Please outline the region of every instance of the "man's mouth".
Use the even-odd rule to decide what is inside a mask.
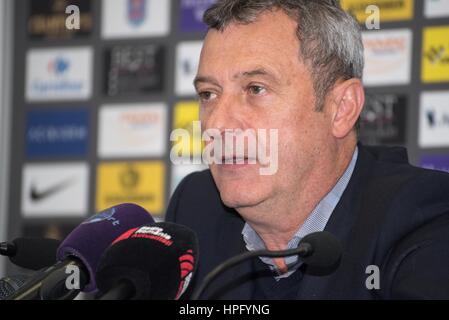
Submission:
[[[227,157],[223,156],[221,160],[221,164],[224,165],[243,165],[256,164],[256,160],[255,158],[251,158],[244,156],[231,156]]]

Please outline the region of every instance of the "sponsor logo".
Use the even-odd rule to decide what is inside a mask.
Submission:
[[[188,250],[185,254],[180,257],[179,259],[181,274],[180,278],[181,278],[180,284],[179,287],[178,292],[175,299],[178,300],[185,292],[189,285],[192,278],[194,267],[194,263],[195,263],[194,259],[193,252],[192,250]]]
[[[146,156],[161,156],[166,152],[167,118],[167,105],[155,103],[142,105],[135,104],[131,105],[108,105],[104,106],[100,109],[99,122],[99,131],[98,152],[99,156],[104,158]]]
[[[449,91],[439,91],[435,92],[425,92],[421,94],[419,143],[420,147],[445,147],[449,146]]]
[[[449,50],[447,50],[444,46],[440,46],[438,47],[430,47],[429,50],[424,53],[426,59],[432,64],[440,64],[438,63],[445,64],[449,64]]]
[[[49,60],[47,69],[50,74],[52,74],[56,76],[62,76],[69,68],[69,61],[65,59],[62,57],[56,57],[56,59],[50,61]]]
[[[92,216],[92,217],[84,221],[83,224],[98,223],[96,222],[106,221],[110,221],[113,226],[117,226],[120,225],[120,220],[114,218],[114,216],[116,212],[116,208],[112,207]]]
[[[106,0],[102,2],[102,36],[107,39],[114,38],[146,37],[151,36],[163,36],[168,34],[170,26],[170,10],[171,0]]]
[[[169,247],[173,244],[173,240],[171,240],[171,236],[168,234],[163,232],[163,228],[157,227],[151,227],[145,226],[139,229],[138,229],[128,237],[131,238],[141,238],[158,241],[164,245]]]
[[[27,101],[73,100],[83,100],[87,99],[91,96],[92,86],[92,48],[77,47],[77,48],[43,49],[34,49],[29,51],[27,57],[26,92]]]
[[[99,222],[107,220],[109,220],[113,217],[116,212],[116,210],[113,206],[113,208],[107,209],[99,213],[84,221],[83,224],[87,224]]]
[[[195,77],[198,67],[199,61],[202,45],[202,41],[194,41],[190,42],[182,42],[178,44],[176,51],[176,58],[175,91],[177,95],[184,96],[192,96],[196,95],[195,89],[193,85],[193,81]]]
[[[167,240],[171,240],[172,237],[167,233],[165,233],[163,228],[159,227],[148,226],[144,226],[136,231],[135,234],[150,234],[158,236]]]
[[[88,149],[88,114],[87,110],[80,110],[54,111],[50,110],[44,111],[30,111],[27,116],[26,144],[27,156],[32,157],[61,156],[86,156]]]
[[[349,12],[355,16],[360,23],[364,23],[369,15],[369,10],[367,13],[367,8],[373,4],[380,8],[380,14],[381,22],[394,21],[409,20],[413,18],[414,12],[414,0],[378,0],[374,1],[370,0],[341,0],[340,2],[343,9]]]
[[[119,180],[122,186],[127,189],[131,190],[135,189],[138,185],[140,181],[139,171],[138,173],[133,166],[130,166],[127,171],[123,172],[119,177]]]
[[[30,191],[30,197],[32,202],[38,202],[46,199],[62,191],[68,187],[74,182],[74,181],[73,177],[69,179],[50,186],[48,186],[44,189],[41,189],[41,190],[37,188],[34,182],[32,183]]]
[[[428,155],[422,156],[420,165],[424,168],[441,171],[448,172],[449,174],[449,155],[447,154],[445,155]]]
[[[424,29],[423,51],[422,64],[422,79],[424,83],[442,82],[449,81],[449,26],[445,26],[441,27],[429,27]]]
[[[146,11],[145,8],[147,4],[147,0],[127,0],[127,4],[128,20],[130,24],[135,26],[137,27],[141,25],[145,20],[145,15]]]
[[[438,128],[449,126],[449,113],[439,113],[433,108],[428,108],[430,109],[426,110],[425,117],[427,121],[428,127],[435,129]]]
[[[28,36],[32,39],[62,39],[84,37],[90,35],[92,30],[93,24],[91,9],[91,0],[41,0],[37,1],[29,0],[29,14],[27,24]],[[75,6],[78,8],[80,15],[79,29],[68,29],[66,26],[68,15],[66,11],[69,6]]]
[[[145,94],[159,92],[163,91],[164,79],[164,59],[165,51],[163,47],[154,45],[146,45],[142,46],[116,46],[110,49],[105,52],[105,93],[109,96],[118,96],[136,94]]]
[[[396,30],[363,32],[363,41],[365,48],[365,65],[363,81],[366,86],[375,86],[393,84],[406,84],[410,83],[411,73],[412,33],[410,29],[400,29]]]
[[[405,144],[406,132],[407,106],[407,99],[405,95],[387,94],[367,94],[365,106],[362,112],[360,120],[360,127],[359,136],[361,141],[367,144]]]
[[[449,16],[449,0],[425,0],[424,5],[424,13],[425,17],[429,18],[433,18]]]
[[[185,32],[195,32],[206,31],[207,29],[206,25],[202,22],[203,15],[207,8],[208,8],[217,1],[215,0],[181,0],[180,5],[180,31]]]
[[[75,216],[84,216],[87,211],[88,197],[88,168],[87,164],[81,163],[66,163],[62,164],[26,164],[23,169],[22,190],[22,211],[25,217],[52,217]]]
[[[122,162],[102,163],[98,166],[97,173],[97,185],[96,206],[98,211],[122,203],[135,203],[141,206],[155,215],[161,214],[164,208],[165,170],[164,163],[157,161],[149,161],[147,162],[129,162],[131,163]]]

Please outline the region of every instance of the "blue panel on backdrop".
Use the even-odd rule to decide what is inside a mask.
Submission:
[[[425,155],[421,157],[421,166],[425,168],[430,169],[442,171],[449,172],[449,154],[444,154],[446,155]]]
[[[202,21],[203,15],[206,9],[216,2],[216,0],[181,0],[180,5],[180,31],[185,32],[191,32],[206,31],[207,27]]]
[[[26,153],[28,157],[57,157],[86,156],[88,151],[88,111],[77,109],[75,110],[48,110],[30,111],[27,115],[26,140]]]

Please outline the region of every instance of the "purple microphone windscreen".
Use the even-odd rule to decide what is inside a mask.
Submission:
[[[58,261],[62,261],[70,257],[76,257],[84,264],[89,274],[89,281],[83,290],[85,292],[91,292],[96,290],[95,275],[100,258],[104,252],[116,238],[131,228],[135,228],[150,223],[154,223],[154,219],[146,210],[139,206],[134,204],[127,203],[114,206],[99,213],[91,217],[82,223],[69,234],[59,247],[57,251],[57,257]]]

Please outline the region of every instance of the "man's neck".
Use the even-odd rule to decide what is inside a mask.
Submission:
[[[351,160],[355,149],[355,145],[345,147],[346,151],[336,152],[337,156],[331,157],[324,157],[327,161],[300,183],[302,184],[293,191],[286,192],[261,203],[254,207],[239,208],[237,210],[247,223],[255,230],[269,250],[283,250],[287,248],[289,242],[311,213],[321,200],[331,191],[345,171]]]

